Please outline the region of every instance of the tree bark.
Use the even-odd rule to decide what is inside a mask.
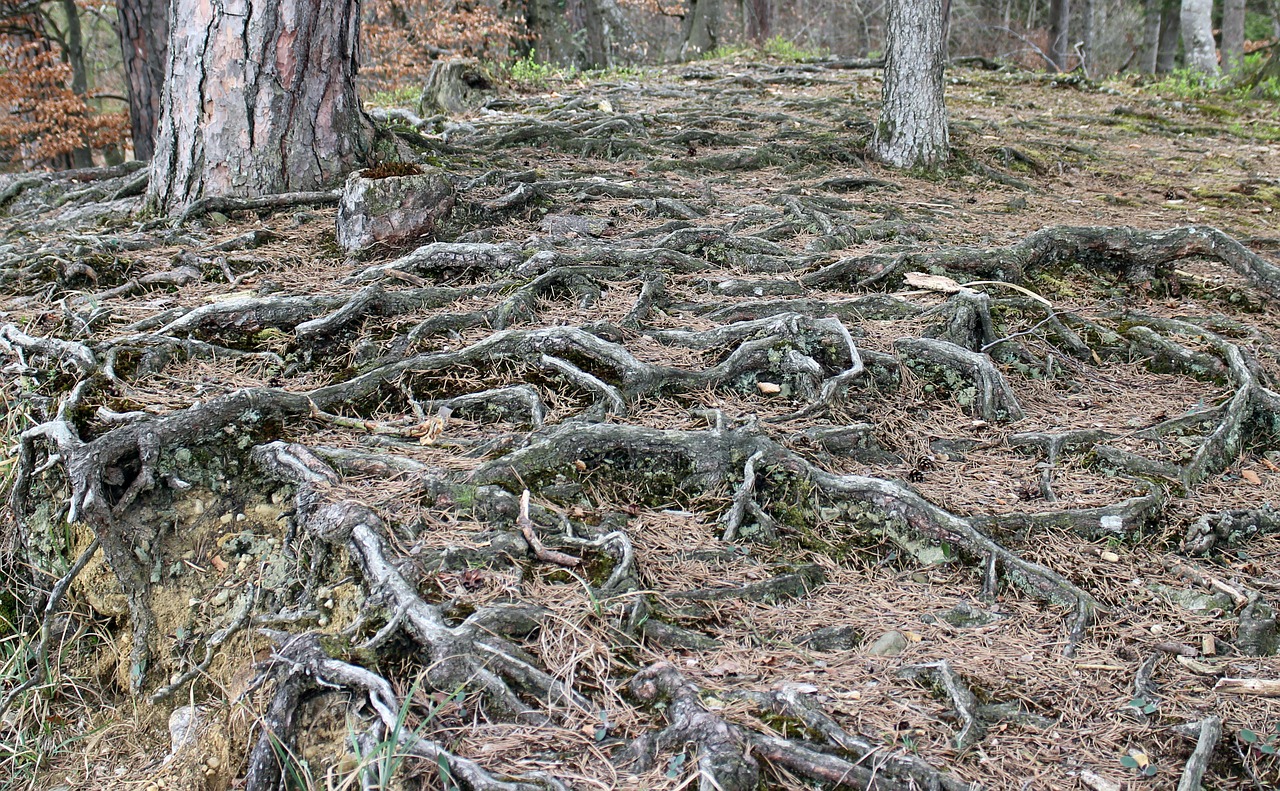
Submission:
[[[526,24],[535,38],[534,53],[539,61],[567,65],[574,62],[573,41],[566,18],[565,0],[529,0],[526,10]]]
[[[118,27],[129,105],[131,133],[135,159],[148,161],[154,153],[154,136],[160,113],[161,94],[163,89],[169,29],[168,0],[117,0]]]
[[[691,6],[684,19],[683,43],[680,52],[682,59],[689,59],[713,51],[718,45],[720,21],[720,0],[691,0]]]
[[[1069,33],[1071,8],[1069,0],[1051,0],[1050,9],[1050,58],[1058,71],[1065,71],[1068,67],[1068,62],[1070,50]]]
[[[942,0],[893,0],[889,3],[882,108],[872,144],[875,156],[883,162],[894,167],[934,167],[947,158],[949,143],[943,85]]]
[[[150,204],[167,213],[178,213],[203,197],[246,197],[330,188],[369,158],[373,137],[373,126],[361,109],[355,85],[360,0],[283,0],[277,3],[252,3],[247,0],[228,0],[216,5],[203,0],[175,0],[172,8],[168,60],[148,196]]]
[[[1145,0],[1144,7],[1143,42],[1138,68],[1141,73],[1152,74],[1156,73],[1158,55],[1160,47],[1160,35],[1164,4],[1163,0]]]
[[[1081,39],[1082,46],[1080,52],[1081,61],[1080,65],[1086,77],[1099,72],[1093,61],[1095,54],[1095,39],[1097,27],[1098,4],[1093,0],[1083,0],[1083,5],[1081,11]]]
[[[751,41],[757,45],[761,45],[770,38],[772,30],[772,0],[740,0],[742,10],[744,34]]]
[[[1224,0],[1223,5],[1221,43],[1222,69],[1226,72],[1234,72],[1243,65],[1244,53],[1244,36],[1246,0]]]
[[[1187,69],[1213,75],[1219,74],[1212,23],[1213,0],[1182,0],[1181,11],[1181,25]]]
[[[1181,34],[1181,23],[1180,6],[1177,0],[1165,0],[1163,6],[1156,64],[1156,73],[1169,73],[1175,68],[1179,41]]]

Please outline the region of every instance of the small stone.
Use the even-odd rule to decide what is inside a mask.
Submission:
[[[193,510],[196,515],[202,515],[205,509],[205,506],[202,500],[197,498],[193,502]]]
[[[1114,563],[1120,561],[1120,556],[1114,552],[1104,551],[1100,555],[1101,559],[1109,563]]]
[[[1205,656],[1213,656],[1217,654],[1216,645],[1216,641],[1212,635],[1202,635],[1201,640],[1201,654]]]
[[[1152,625],[1149,629],[1152,634],[1157,636],[1163,634],[1164,630],[1163,625],[1157,623]]]
[[[219,522],[224,525],[230,524],[233,521],[234,517],[233,513],[228,512],[219,517]]]
[[[781,386],[775,383],[761,381],[757,383],[757,387],[760,392],[768,395],[781,393]]]
[[[219,227],[228,224],[229,218],[221,212],[214,211],[208,213],[206,216],[206,222],[215,227]]]
[[[330,621],[329,617],[325,615],[321,615],[317,620],[317,622],[320,627],[324,627],[328,625]]]
[[[230,598],[230,592],[225,589],[221,590],[212,598],[211,603],[214,606],[220,607],[226,605]]]
[[[867,654],[875,656],[896,656],[901,654],[908,645],[908,640],[903,634],[897,631],[891,631],[884,634],[868,647]]]
[[[242,522],[247,519],[246,514],[242,513],[237,513],[234,518],[236,522]]]
[[[220,765],[220,760],[215,756],[210,756],[205,759],[205,764],[208,768],[216,770]]]

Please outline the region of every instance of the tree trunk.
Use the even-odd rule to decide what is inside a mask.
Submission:
[[[720,5],[721,0],[691,0],[691,6],[685,17],[684,23],[683,42],[680,54],[682,59],[689,59],[713,51],[716,47],[719,39]]]
[[[72,70],[72,92],[82,98],[88,94],[88,78],[85,57],[83,37],[78,8],[75,0],[61,0],[60,4],[66,19],[64,58]],[[73,150],[71,154],[72,164],[74,168],[85,168],[93,166],[92,149],[86,146],[82,146]]]
[[[1080,65],[1086,77],[1099,73],[1097,67],[1093,61],[1095,54],[1096,17],[1098,9],[1095,0],[1084,0],[1081,12],[1081,48],[1080,53],[1081,61]]]
[[[771,0],[740,0],[742,11],[745,38],[760,46],[770,38],[772,30],[772,5]]]
[[[1224,0],[1222,16],[1221,41],[1222,69],[1226,72],[1233,72],[1243,66],[1244,52],[1244,36],[1246,0]]]
[[[942,0],[891,0],[888,9],[886,48],[882,109],[872,144],[875,156],[883,162],[894,167],[934,167],[947,158],[949,143],[943,85]]]
[[[1065,71],[1068,67],[1068,61],[1070,49],[1069,32],[1071,10],[1070,5],[1070,0],[1051,0],[1050,9],[1050,59],[1058,71]]]
[[[168,60],[149,189],[149,202],[164,211],[175,214],[204,197],[243,197],[330,188],[369,157],[373,136],[372,124],[362,112],[355,86],[359,15],[359,0],[282,0],[276,3],[251,3],[247,0],[227,0],[215,5],[203,0],[174,0]]]
[[[169,27],[168,0],[117,0],[118,27],[129,105],[131,132],[135,159],[150,160],[154,151],[154,136],[160,113],[161,94],[163,89]]]
[[[1181,22],[1180,5],[1178,0],[1165,0],[1162,14],[1156,66],[1156,72],[1163,74],[1172,72],[1176,65],[1179,41],[1181,34]]]
[[[609,50],[603,12],[600,6],[599,0],[583,0],[583,8],[585,19],[586,46],[583,59],[583,66],[589,69],[604,68],[609,65]]]
[[[1160,35],[1164,4],[1163,0],[1145,0],[1144,9],[1143,43],[1138,67],[1140,72],[1147,74],[1155,74],[1157,69],[1157,59],[1160,47]]]
[[[526,24],[534,38],[534,53],[538,61],[563,65],[574,64],[574,47],[572,34],[567,23],[565,4],[564,0],[529,0],[526,9]]]
[[[1181,26],[1187,69],[1213,75],[1219,74],[1212,23],[1213,0],[1182,0],[1181,9]]]

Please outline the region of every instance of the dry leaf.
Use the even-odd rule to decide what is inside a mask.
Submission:
[[[219,573],[226,571],[228,567],[228,563],[222,559],[219,555],[211,554],[210,557],[210,563]]]
[[[918,272],[909,272],[904,275],[904,282],[911,287],[950,294],[956,293],[964,289],[957,281],[949,277]]]
[[[774,383],[761,381],[756,384],[760,392],[764,394],[776,394],[781,391],[781,387],[777,384]]]
[[[1253,485],[1261,485],[1262,481],[1259,475],[1251,470],[1243,470],[1241,473],[1241,478]]]
[[[584,472],[587,470],[587,466],[585,462],[581,460],[574,460],[574,468],[580,472]]]

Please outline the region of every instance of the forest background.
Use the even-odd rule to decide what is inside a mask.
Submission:
[[[844,57],[879,58],[884,47],[886,4],[865,0],[567,0],[371,0],[363,4],[361,88],[367,105],[414,105],[433,63],[443,57],[475,57],[513,79],[536,82],[559,70],[617,69],[711,56],[750,46],[791,58],[815,58],[834,53]],[[0,5],[0,99],[0,157],[17,169],[82,167],[150,157],[150,140],[138,141],[151,119],[134,107],[135,127],[130,127],[130,84],[137,103],[147,81],[154,93],[163,79],[166,4],[157,0],[123,0],[119,4],[71,0],[7,0]],[[1245,85],[1261,96],[1278,69],[1270,56],[1280,35],[1280,1],[1176,2],[1169,0],[960,0],[946,3],[948,53],[954,61],[1003,62],[1029,69],[1080,73],[1094,79],[1120,74],[1157,75],[1185,91]],[[1220,62],[1207,65],[1188,55],[1181,33],[1189,16],[1208,13]]]

